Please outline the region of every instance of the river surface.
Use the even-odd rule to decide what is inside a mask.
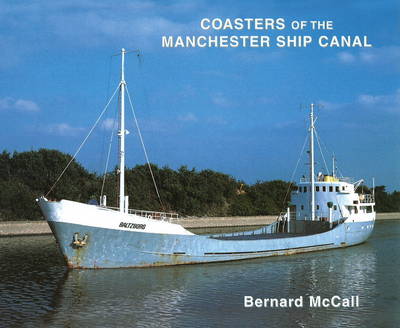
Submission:
[[[18,237],[0,238],[0,327],[224,327],[400,327],[400,220],[378,221],[370,239],[364,244],[344,249],[286,256],[225,263],[137,269],[67,270],[52,236]],[[295,298],[303,296],[305,304],[300,308],[243,308],[245,295],[264,298]],[[309,295],[327,297],[337,295],[341,297],[359,296],[359,307],[353,308],[310,308],[307,301]]]

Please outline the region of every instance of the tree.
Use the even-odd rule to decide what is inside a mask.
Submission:
[[[290,200],[290,190],[294,187],[283,180],[259,181],[253,185],[247,185],[242,181],[238,181],[229,175],[209,170],[197,171],[182,165],[177,171],[167,167],[160,168],[156,165],[150,164],[162,200],[161,204],[156,193],[151,175],[147,165],[140,165],[126,169],[126,190],[131,208],[158,211],[170,211],[189,216],[220,216],[275,215],[286,209]],[[14,220],[41,219],[41,213],[34,199],[42,195],[46,195],[71,159],[70,155],[54,150],[40,149],[38,151],[14,152],[12,155],[4,150],[0,155],[0,220]],[[89,172],[73,159],[68,168],[47,197],[53,199],[66,199],[87,203],[91,198],[99,199],[104,178]],[[377,186],[375,190],[376,208],[378,212],[400,211],[400,192],[387,193],[384,186]],[[119,181],[119,171],[116,167],[113,171],[107,173],[104,186],[103,194],[107,195],[107,205],[118,207]],[[368,192],[368,186],[361,186],[358,192]]]
[[[55,150],[41,149],[37,151],[19,152],[14,152],[12,156],[5,152],[0,155],[0,164],[4,165],[0,171],[0,183],[1,187],[0,208],[0,212],[2,220],[16,220],[37,219],[41,217],[39,209],[35,202],[35,198],[47,193],[67,164],[71,160],[71,156]],[[58,182],[56,186],[48,197],[59,199],[64,198],[78,201],[85,202],[98,191],[98,179],[95,174],[88,173],[81,165],[73,160],[69,168]]]

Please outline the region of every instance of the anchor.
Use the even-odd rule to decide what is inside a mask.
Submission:
[[[78,247],[78,248],[86,246],[87,241],[88,237],[88,236],[86,233],[82,239],[79,239],[79,234],[77,231],[73,236],[73,243],[72,241],[73,246]]]

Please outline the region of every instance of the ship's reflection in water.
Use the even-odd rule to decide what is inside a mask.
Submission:
[[[399,290],[398,278],[400,263],[400,253],[397,246],[400,240],[400,221],[377,223],[375,232],[368,242],[362,245],[345,249],[290,256],[225,263],[139,269],[69,270],[56,278],[57,285],[47,294],[51,299],[46,312],[31,323],[50,326],[79,327],[100,326],[185,327],[189,326],[202,327],[220,326],[249,327],[255,326],[288,327],[385,327],[398,326]],[[289,298],[304,297],[304,306],[300,308],[243,308],[244,295],[263,298]],[[323,297],[360,295],[360,308],[310,308],[307,300],[310,295]]]

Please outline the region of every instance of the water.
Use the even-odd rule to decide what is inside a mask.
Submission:
[[[0,327],[128,327],[220,327],[224,326],[237,327],[400,327],[400,285],[399,281],[400,261],[400,220],[377,222],[373,235],[365,244],[344,249],[289,256],[224,263],[140,269],[66,270],[52,236],[0,238]],[[318,295],[330,297],[334,295],[345,296],[360,295],[360,308],[311,308],[305,303],[303,308],[278,309],[274,308],[243,308],[244,295],[266,298],[276,298]]]

